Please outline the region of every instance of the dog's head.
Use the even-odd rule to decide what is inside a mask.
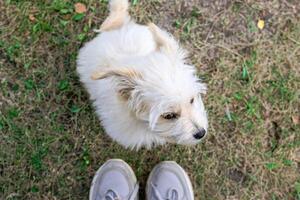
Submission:
[[[100,71],[93,74],[92,78],[96,79],[111,78],[115,84],[115,88],[120,99],[129,108],[136,118],[144,123],[156,134],[170,142],[189,145],[198,143],[206,134],[208,126],[207,116],[201,96],[206,92],[206,86],[200,82],[196,75],[194,67],[184,63],[184,55],[174,39],[159,29],[154,24],[154,27],[150,27],[158,46],[157,50],[149,55],[131,60],[125,65],[132,66],[113,69],[109,69],[105,71]]]

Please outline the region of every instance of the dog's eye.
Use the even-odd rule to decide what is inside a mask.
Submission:
[[[172,120],[177,118],[178,116],[178,114],[176,113],[166,113],[162,115],[163,118],[167,120]]]
[[[190,101],[190,104],[193,104],[194,100],[194,99],[193,97]]]

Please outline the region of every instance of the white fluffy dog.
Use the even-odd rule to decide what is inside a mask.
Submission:
[[[208,124],[206,112],[200,94],[207,92],[204,84],[200,82],[195,73],[195,67],[185,63],[186,52],[180,48],[177,42],[171,35],[152,24],[146,26],[137,24],[129,17],[127,0],[110,0],[110,14],[100,28],[101,33],[80,50],[77,63],[77,70],[81,79],[88,91],[106,132],[115,140],[126,147],[138,149],[143,146],[147,148],[168,142],[189,145],[198,143],[206,134]]]

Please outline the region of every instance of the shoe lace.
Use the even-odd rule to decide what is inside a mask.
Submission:
[[[104,200],[122,200],[118,194],[118,193],[111,189],[109,189],[106,193],[104,197]],[[138,192],[139,187],[137,183],[134,188],[134,189],[130,195],[129,194],[128,200],[135,200],[136,197]]]
[[[119,196],[114,190],[110,189],[106,192],[104,199],[105,197],[105,200],[120,200]]]
[[[163,198],[156,186],[152,183],[151,184],[152,187],[155,200],[179,200],[179,198],[178,191],[174,188],[170,188],[167,193],[167,197],[165,198]]]

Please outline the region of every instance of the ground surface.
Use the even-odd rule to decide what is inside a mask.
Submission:
[[[191,177],[197,199],[225,199],[229,200],[246,199],[300,199],[300,129],[299,124],[300,96],[300,5],[298,0],[288,0],[258,1],[250,0],[180,1],[134,0],[131,12],[139,22],[145,23],[152,21],[169,30],[191,52],[190,61],[199,68],[199,75],[208,85],[208,94],[204,97],[210,121],[209,135],[203,143],[191,148],[174,145],[169,145],[150,150],[143,150],[136,152],[125,150],[106,136],[101,127],[75,71],[75,61],[78,50],[84,42],[94,37],[93,29],[98,28],[107,13],[107,2],[98,0],[82,1],[87,7],[87,12],[80,14],[74,13],[74,5],[78,1],[48,0],[42,1],[0,0],[0,195],[0,199],[87,199],[91,179],[98,167],[109,158],[122,158],[132,166],[143,188],[148,174],[153,166],[163,160],[175,160],[185,168]],[[259,19],[264,20],[265,25],[262,30],[256,26]]]

